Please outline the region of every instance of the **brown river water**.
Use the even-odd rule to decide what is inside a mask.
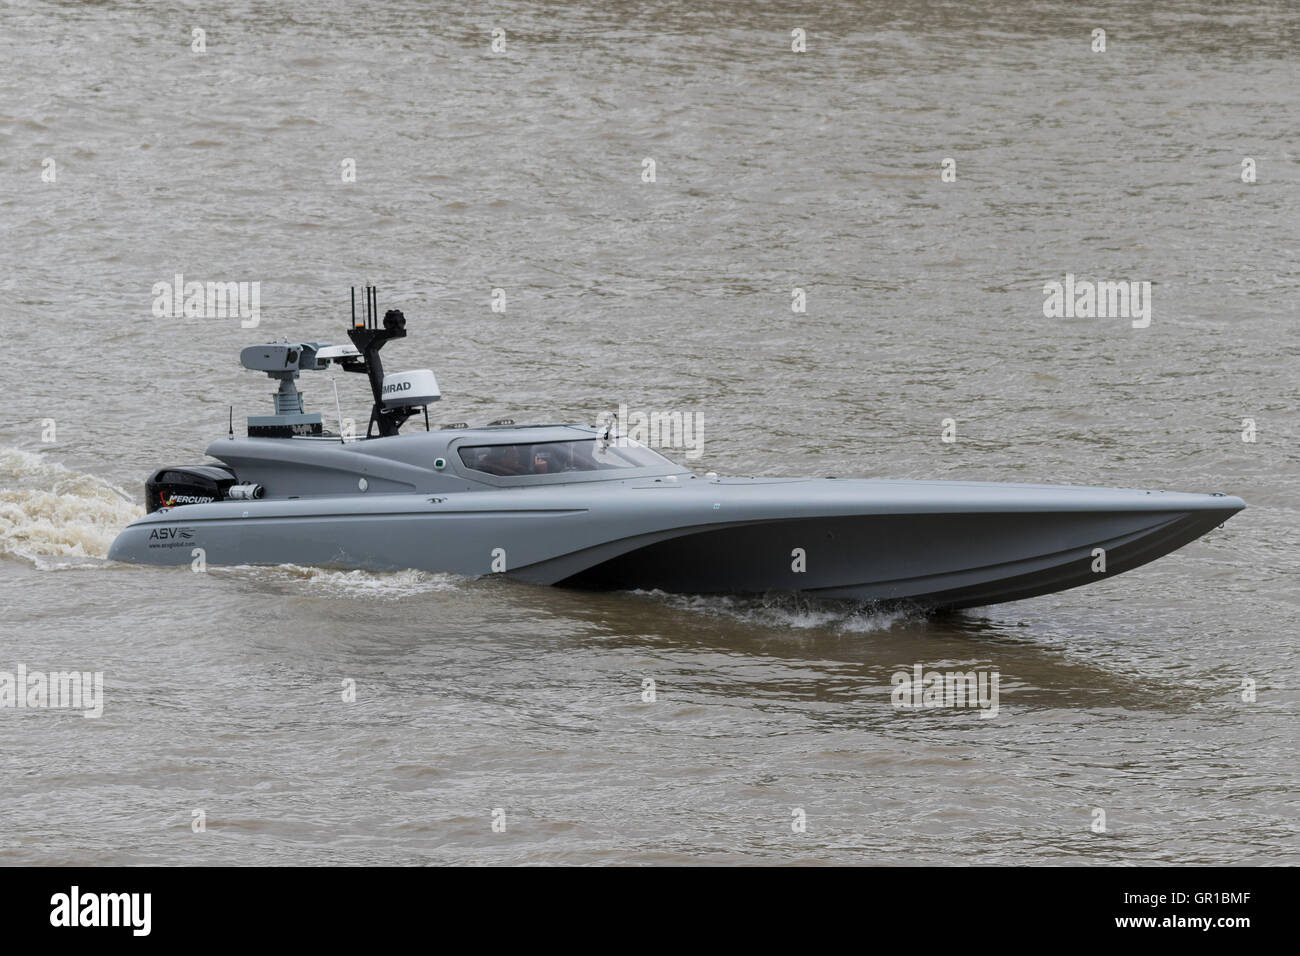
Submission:
[[[1079,864],[1300,862],[1297,738],[1299,582],[1300,8],[1293,4],[826,3],[388,3],[17,3],[0,8],[0,670],[103,672],[103,714],[0,706],[0,863],[666,863]],[[1154,564],[1080,590],[940,617],[786,598],[700,598],[542,589],[500,578],[302,568],[141,569],[105,560],[113,535],[142,510],[144,476],[158,464],[199,462],[228,417],[270,413],[267,379],[238,367],[238,349],[260,341],[343,339],[349,286],[370,282],[407,317],[412,336],[384,354],[439,374],[437,421],[586,420],[617,405],[700,413],[706,426],[697,472],[1033,481],[1237,493],[1250,507],[1219,530]],[[260,283],[260,326],[229,318],[155,317],[152,288],[181,272],[188,279]],[[891,675],[914,668],[998,672],[999,710],[894,708]],[[1150,283],[1150,320],[1044,316],[1044,284],[1066,278]],[[335,418],[329,385],[303,377],[308,407]],[[343,408],[365,417],[364,381],[339,381]]]

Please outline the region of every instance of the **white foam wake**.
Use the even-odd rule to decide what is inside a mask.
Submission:
[[[132,502],[124,492],[100,477],[71,470],[48,456],[14,448],[0,448],[0,554],[24,558],[43,568],[69,565],[67,561],[51,563],[50,558],[104,558],[116,534],[128,523],[143,514],[143,508]]]
[[[439,591],[454,591],[460,589],[470,579],[452,574],[409,570],[385,572],[357,570],[338,570],[296,565],[280,565],[272,567],[237,566],[230,569],[234,573],[246,576],[264,585],[282,584],[290,588],[305,587],[333,597],[403,597]]]
[[[837,600],[826,600],[804,595],[779,593],[749,596],[667,594],[658,590],[632,592],[681,610],[726,617],[749,624],[780,629],[819,629],[842,633],[868,633],[888,630],[900,624],[909,624],[924,616],[918,610],[903,608],[884,609],[865,603]]]

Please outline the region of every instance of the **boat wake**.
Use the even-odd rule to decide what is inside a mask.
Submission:
[[[209,572],[244,579],[263,589],[288,593],[308,591],[327,597],[352,598],[400,598],[436,592],[461,590],[469,579],[453,574],[407,570],[388,572],[357,570],[342,570],[292,565],[264,566],[245,565],[226,568],[210,568]]]
[[[116,534],[127,524],[145,513],[125,492],[100,477],[74,471],[45,455],[15,448],[0,448],[0,555],[20,558],[45,571],[97,565],[103,561]]]
[[[660,591],[638,590],[628,592],[678,610],[728,618],[744,624],[779,629],[814,629],[851,634],[886,631],[901,624],[911,624],[926,617],[924,610],[918,608],[898,607],[885,608],[861,602],[822,599],[798,594],[777,592],[760,596],[696,595],[673,594]]]

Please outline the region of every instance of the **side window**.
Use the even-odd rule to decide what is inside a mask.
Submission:
[[[663,464],[665,459],[640,445],[620,447],[591,439],[583,440],[474,446],[459,448],[460,461],[468,468],[495,476],[545,475],[638,467]]]

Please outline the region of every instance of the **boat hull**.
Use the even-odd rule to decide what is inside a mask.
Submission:
[[[1087,584],[1145,564],[1205,534],[1244,507],[1242,500],[1228,496],[1055,486],[913,481],[754,479],[703,480],[687,476],[430,496],[421,494],[361,495],[188,505],[145,516],[122,532],[109,554],[116,560],[155,564],[287,564],[383,570],[411,568],[474,575],[499,572],[540,584],[609,589],[647,589],[704,594],[791,591],[874,602],[904,602],[930,608],[959,608],[1015,600]]]

